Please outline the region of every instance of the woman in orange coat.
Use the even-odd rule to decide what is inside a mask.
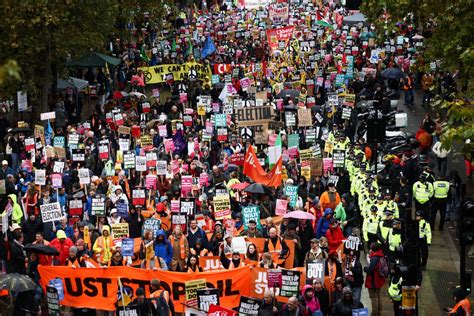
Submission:
[[[325,210],[326,208],[330,208],[334,211],[336,207],[341,201],[339,194],[336,190],[335,184],[331,182],[329,183],[328,184],[328,189],[321,195],[320,200],[321,209]]]

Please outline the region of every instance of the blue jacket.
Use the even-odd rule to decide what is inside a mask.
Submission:
[[[166,234],[164,230],[160,229],[161,230],[158,230],[156,234],[156,238],[160,236],[164,236],[164,241],[159,243],[157,238],[154,243],[154,247],[155,255],[158,257],[162,258],[166,263],[169,266],[172,260],[173,254],[173,249],[171,244],[168,240]]]
[[[316,230],[316,238],[319,239],[324,236],[325,236],[330,224],[330,220],[326,219],[326,216],[330,214],[333,214],[333,212],[331,208],[326,208],[324,211],[324,215],[319,219]]]

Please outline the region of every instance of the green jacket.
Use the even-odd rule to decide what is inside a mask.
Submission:
[[[335,218],[341,222],[344,222],[346,219],[346,214],[343,204],[342,206],[342,202],[340,202],[336,207],[334,213],[334,218]]]
[[[13,223],[21,224],[20,223],[24,215],[23,216],[23,211],[21,207],[17,202],[17,197],[15,194],[11,194],[7,196],[12,200],[13,204],[12,207],[12,211],[11,216],[12,214],[12,219]],[[5,214],[6,211],[5,210],[2,214],[2,215]]]

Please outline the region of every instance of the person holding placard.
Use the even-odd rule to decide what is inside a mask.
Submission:
[[[93,250],[99,264],[103,266],[107,266],[112,256],[112,252],[115,248],[112,237],[110,235],[110,227],[107,225],[103,225],[102,230],[102,236],[98,237],[95,242],[93,246]]]

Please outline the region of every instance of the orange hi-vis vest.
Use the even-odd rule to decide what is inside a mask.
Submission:
[[[185,249],[184,240],[185,238],[183,234],[182,234],[179,240],[180,254],[180,259],[184,260],[185,259],[186,259]],[[174,245],[175,238],[172,234],[172,236],[170,236],[170,242]]]
[[[112,249],[114,246],[112,237],[110,236],[107,237],[108,243],[108,245],[104,245],[104,236],[99,236],[96,241],[99,248],[100,246],[101,250],[101,251],[98,255],[98,259],[97,259],[99,263],[106,264],[110,261],[112,253]],[[108,258],[108,260],[105,260],[105,256],[103,255],[107,252],[109,253]],[[106,247],[103,246],[107,246],[106,250]]]
[[[465,316],[470,316],[471,314],[471,308],[469,300],[466,298],[457,303],[454,307],[449,314],[452,315],[458,314],[457,313],[458,309],[461,308],[464,310]]]
[[[270,253],[276,252],[280,252],[282,251],[282,247],[281,243],[280,238],[277,238],[277,241],[275,246],[274,247],[273,243],[270,238],[267,239],[268,243],[268,249]]]
[[[237,266],[235,266],[232,260],[231,260],[229,264],[228,270],[235,269],[240,267],[244,267],[245,265],[245,264],[241,259],[239,265]]]

